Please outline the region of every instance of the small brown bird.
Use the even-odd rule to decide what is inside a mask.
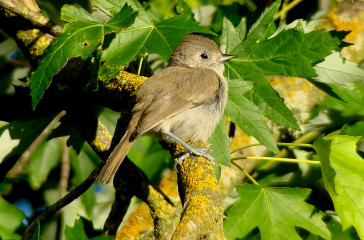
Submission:
[[[224,62],[230,60],[234,56],[222,54],[216,43],[210,39],[197,35],[186,35],[180,44],[171,55],[167,68],[161,71],[144,82],[137,91],[137,102],[133,110],[132,118],[124,135],[109,157],[99,176],[101,182],[108,183],[115,174],[135,139],[145,133],[161,136],[166,140],[178,142],[193,154],[212,159],[203,149],[194,149],[182,140],[190,139],[206,141],[212,133],[222,116],[226,104],[228,88],[226,80],[223,75],[224,67]]]

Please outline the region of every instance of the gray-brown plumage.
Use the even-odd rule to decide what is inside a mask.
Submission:
[[[145,81],[140,87],[137,92],[137,103],[133,109],[133,115],[125,134],[113,151],[109,157],[99,176],[100,181],[105,183],[109,182],[116,172],[135,139],[143,134],[150,133],[161,135],[162,130],[170,132],[183,140],[190,139],[206,141],[213,131],[220,120],[226,103],[228,86],[223,74],[224,68],[224,62],[232,58],[232,56],[222,54],[216,43],[210,39],[196,35],[187,35],[171,55],[168,67]]]

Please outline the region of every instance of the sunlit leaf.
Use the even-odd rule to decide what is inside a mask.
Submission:
[[[359,136],[354,136],[340,135],[336,132],[325,137],[321,136],[314,142],[314,146],[321,162],[324,184],[332,199],[337,213],[340,218],[342,225],[344,229],[354,226],[358,233],[360,238],[364,238],[364,201],[363,203],[364,195],[364,159],[360,157],[356,151],[358,141],[362,138]]]
[[[305,229],[312,233],[320,236],[325,239],[330,239],[330,233],[325,224],[321,219],[324,214],[315,211],[313,206],[304,201],[310,193],[309,189],[277,188],[263,187],[255,185],[244,184],[236,187],[241,199],[228,211],[228,217],[224,222],[224,228],[226,239],[233,239],[242,238],[257,226],[259,230],[262,240],[280,240],[284,239],[291,240],[302,240],[296,231],[295,226],[300,227]]]

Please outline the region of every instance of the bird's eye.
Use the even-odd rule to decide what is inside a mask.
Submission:
[[[200,55],[202,57],[200,58],[207,59],[208,58],[207,54],[204,53]]]

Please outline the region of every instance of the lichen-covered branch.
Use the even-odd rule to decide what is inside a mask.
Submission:
[[[180,221],[173,235],[172,239],[176,240],[189,239],[225,239],[223,231],[223,199],[218,188],[217,181],[213,165],[210,161],[201,157],[191,156],[186,159],[180,164],[177,167],[179,189],[183,204],[183,210]]]
[[[15,40],[22,51],[33,67],[36,66],[40,58],[48,47],[53,38],[59,34],[62,29],[60,26],[52,24],[40,11],[36,3],[32,0],[0,0],[0,28]]]
[[[51,25],[50,20],[43,15],[40,10],[37,4],[32,0],[0,0],[0,6],[14,13],[19,15],[28,20],[36,27],[50,27]]]

